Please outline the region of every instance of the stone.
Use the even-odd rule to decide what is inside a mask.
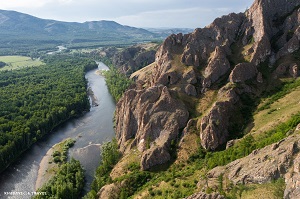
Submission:
[[[121,191],[118,185],[114,183],[110,184],[109,184],[102,187],[97,194],[99,197],[99,199],[109,198],[110,199],[118,199],[119,197],[119,195]]]
[[[225,166],[220,166],[215,168],[208,172],[208,181],[211,182],[215,181],[220,175],[225,175],[234,185],[241,184],[259,184],[271,182],[272,180],[276,180],[281,177],[285,179],[286,184],[285,193],[284,191],[285,198],[298,198],[300,193],[299,179],[300,157],[299,148],[300,150],[300,135],[292,135],[276,143],[254,151],[249,155],[243,158],[238,159],[230,163]]]
[[[185,93],[190,96],[197,96],[197,92],[195,87],[191,84],[188,84],[185,88]]]
[[[219,146],[225,143],[226,143],[228,135],[229,118],[228,116],[232,110],[232,105],[229,101],[225,101],[223,102],[216,102],[213,106],[213,107],[209,113],[201,119],[200,134],[200,138],[202,147],[205,149],[210,150],[214,150]]]
[[[284,193],[284,198],[287,199],[295,199],[300,198],[300,154],[298,154],[293,163],[293,168],[292,172],[286,174],[285,177],[286,187]]]
[[[298,77],[299,69],[297,64],[295,63],[294,63],[290,65],[289,73],[293,78],[297,78]]]
[[[256,81],[259,83],[263,83],[263,77],[261,72],[260,71],[257,75]]]
[[[148,170],[154,166],[163,164],[167,162],[171,159],[171,157],[168,151],[168,150],[163,147],[153,147],[148,150],[144,152],[142,156],[140,166],[141,164],[141,170]]]
[[[202,84],[204,86],[202,87],[208,88],[214,83],[218,80],[229,71],[230,67],[230,64],[226,57],[226,56],[225,52],[221,48],[217,46],[205,70],[205,77]]]
[[[295,132],[299,132],[300,130],[300,122],[295,129]]]
[[[220,193],[214,193],[208,194],[203,192],[199,192],[197,193],[196,193],[190,196],[185,198],[186,199],[225,199],[225,197],[224,196],[219,194]]]
[[[226,149],[227,149],[235,145],[239,140],[235,139],[233,140],[229,140],[226,144]]]
[[[185,73],[183,75],[183,80],[187,82],[185,83],[192,84],[196,84],[197,82],[197,78],[194,70],[192,69],[190,70],[189,70]]]
[[[258,71],[256,67],[251,63],[239,63],[241,64],[237,64],[232,71],[229,77],[230,78],[230,82],[236,83],[241,82],[245,82],[245,81],[253,78],[257,75]]]

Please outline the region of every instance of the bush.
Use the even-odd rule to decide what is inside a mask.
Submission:
[[[59,156],[62,154],[58,151],[54,151],[56,152],[53,152],[52,156],[54,157]]]
[[[57,163],[61,162],[61,160],[59,156],[55,156],[53,160],[56,164]]]

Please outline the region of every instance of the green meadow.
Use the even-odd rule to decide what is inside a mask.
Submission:
[[[32,60],[30,57],[20,56],[0,56],[0,62],[5,62],[6,64],[7,65],[1,68],[0,69],[1,70],[11,70],[20,69],[26,67],[31,67],[43,65],[44,63],[37,59]]]

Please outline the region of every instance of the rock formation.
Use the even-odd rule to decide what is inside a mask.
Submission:
[[[168,150],[171,141],[177,138],[181,130],[185,127],[188,120],[188,110],[193,112],[196,106],[192,107],[191,99],[202,97],[209,89],[219,89],[216,101],[205,110],[203,117],[199,117],[198,126],[202,147],[208,150],[214,150],[227,142],[230,136],[233,119],[237,115],[243,116],[239,109],[243,104],[239,96],[246,94],[258,96],[267,87],[268,81],[265,71],[273,69],[273,78],[277,78],[283,75],[296,78],[299,74],[299,68],[295,59],[288,59],[279,66],[276,61],[299,50],[300,30],[300,2],[295,0],[276,0],[272,1],[264,0],[256,0],[252,6],[245,13],[231,14],[218,18],[211,24],[203,28],[199,28],[189,34],[172,34],[165,40],[156,53],[154,63],[148,66],[137,75],[133,75],[138,85],[135,89],[127,91],[117,105],[116,114],[116,131],[121,149],[124,153],[131,139],[130,147],[137,146],[139,150],[143,152],[141,163],[142,169],[148,169],[154,165],[164,163],[170,159]]]
[[[117,68],[119,68],[122,73],[129,75],[137,70],[138,70],[153,62],[154,63],[156,50],[148,50],[141,46],[132,46],[127,48],[126,48],[119,52],[117,52],[113,55],[112,59],[113,61],[113,65]],[[155,45],[154,48],[156,48]]]
[[[139,90],[128,90],[117,104],[115,120],[116,120],[116,136],[119,142],[119,145],[122,152],[126,152],[126,148],[130,140],[131,142],[130,147],[136,147],[142,152],[141,166],[144,171],[156,165],[165,163],[170,160],[169,150],[172,140],[176,140],[178,138],[180,130],[184,128],[188,119],[189,114],[183,103],[173,98],[166,86],[155,86],[147,89]]]
[[[213,168],[208,174],[209,181],[212,181],[222,175],[227,179],[234,183],[235,185],[240,184],[246,184],[253,183],[260,184],[268,182],[275,180],[279,178],[284,178],[287,185],[284,194],[284,198],[300,198],[300,190],[299,183],[300,175],[299,171],[300,159],[300,135],[296,134],[291,136],[272,145],[266,147],[262,149],[253,151],[251,154],[243,158],[234,161],[225,166]]]

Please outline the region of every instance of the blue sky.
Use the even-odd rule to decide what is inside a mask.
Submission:
[[[250,7],[254,0],[4,0],[0,2],[0,9],[7,10],[13,10],[36,16],[42,18],[76,22],[94,21],[101,20],[113,20],[124,25],[139,27],[167,27],[192,28],[203,27],[209,24],[217,17],[228,14],[232,12],[243,12]]]

